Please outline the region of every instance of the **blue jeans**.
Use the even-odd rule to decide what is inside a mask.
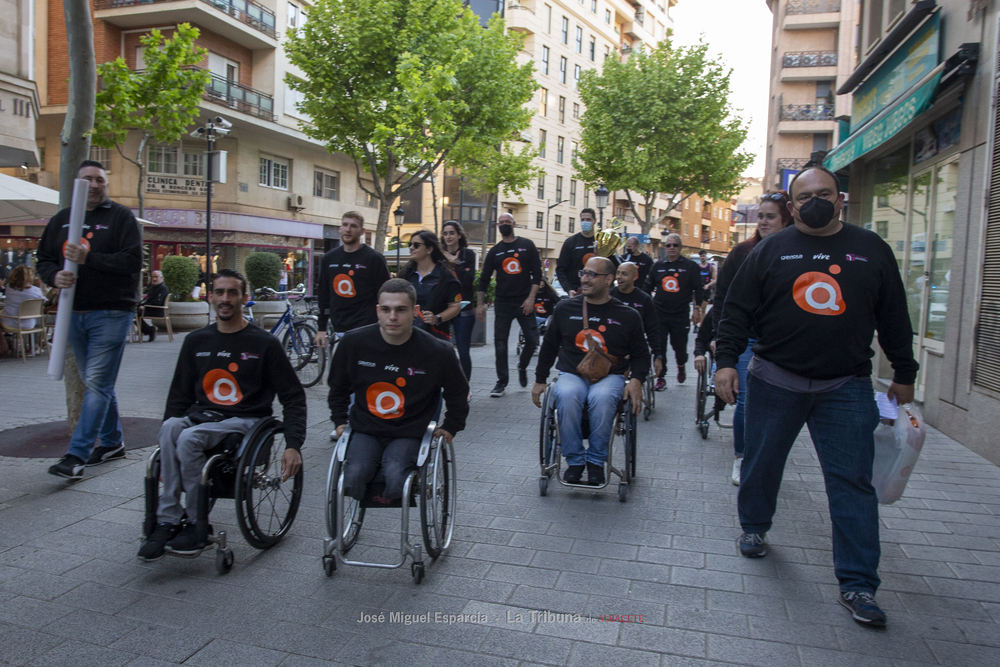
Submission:
[[[744,532],[765,533],[770,529],[786,460],[794,441],[804,424],[808,426],[823,472],[833,530],[832,540],[835,571],[841,590],[875,592],[881,582],[877,574],[880,555],[878,502],[871,482],[874,452],[874,431],[880,419],[870,378],[855,378],[836,390],[817,394],[797,393],[777,387],[749,375],[745,422],[745,451],[738,497],[739,518]]]
[[[471,361],[470,352],[472,333],[476,320],[474,311],[465,311],[455,318],[451,320],[453,327],[455,338],[455,344],[460,361],[461,366],[465,374],[467,380],[471,379],[472,362]]]
[[[80,376],[86,387],[82,403],[80,417],[73,434],[67,453],[87,462],[99,435],[103,446],[116,446],[122,443],[122,427],[114,388],[128,332],[134,317],[134,312],[107,310],[72,314],[69,335],[69,343],[72,348]]]
[[[568,465],[582,465],[587,462],[603,466],[606,461],[617,407],[624,394],[625,378],[621,375],[612,374],[594,384],[572,373],[562,372],[553,387],[557,410],[562,451]],[[587,451],[583,449],[582,422],[584,404],[586,404],[589,418],[590,431]]]
[[[739,390],[737,394],[737,400],[734,415],[733,428],[734,452],[737,457],[743,457],[744,451],[745,407],[747,388],[748,366],[753,357],[752,347],[756,340],[752,339],[748,341],[747,349],[739,356],[736,368],[738,375]]]

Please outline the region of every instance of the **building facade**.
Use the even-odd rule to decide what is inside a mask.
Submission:
[[[855,35],[859,5],[859,0],[765,0],[773,16],[770,92],[764,190],[786,189],[790,180],[811,158],[813,153],[829,151],[838,142],[838,117],[849,115],[851,111],[850,95],[837,95],[836,91],[854,70],[856,60]]]
[[[894,250],[904,282],[914,334],[914,351],[921,365],[916,388],[928,422],[993,461],[1000,463],[1000,304],[1000,203],[993,194],[1000,171],[996,108],[998,33],[998,10],[995,4],[950,0],[865,0],[859,13],[859,64],[837,91],[853,99],[849,132],[826,157],[824,165],[838,172],[849,186],[848,222],[876,231]],[[876,363],[877,377],[885,384],[893,372],[880,352]]]
[[[683,253],[688,256],[696,257],[701,250],[707,250],[711,256],[727,256],[732,244],[732,223],[734,206],[732,201],[724,200],[712,200],[696,194],[686,198],[680,208],[680,220],[677,227],[683,242]]]
[[[4,18],[0,23],[0,168],[14,168],[25,171],[38,165],[38,153],[33,139],[39,110],[39,99],[35,81],[35,0],[0,0],[0,11]]]

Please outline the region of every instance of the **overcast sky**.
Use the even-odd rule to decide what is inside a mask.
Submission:
[[[731,82],[734,106],[743,110],[743,116],[751,121],[746,149],[756,155],[756,160],[745,174],[751,176],[763,176],[767,127],[768,96],[772,15],[764,0],[681,0],[673,10],[675,43],[681,45],[695,44],[703,34],[712,53],[721,57],[734,71]]]

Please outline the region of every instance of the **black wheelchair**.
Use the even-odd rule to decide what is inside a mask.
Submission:
[[[726,406],[725,402],[715,394],[715,364],[714,355],[709,349],[706,353],[706,371],[698,373],[698,380],[696,384],[697,395],[696,412],[696,423],[699,429],[702,439],[707,439],[709,431],[709,425],[713,421],[722,429],[731,429],[732,425],[720,422],[720,415]]]
[[[561,440],[558,424],[559,417],[555,404],[555,395],[553,383],[549,383],[543,395],[539,445],[541,472],[539,480],[539,491],[541,496],[547,496],[549,481],[553,476],[564,486],[590,490],[603,489],[611,483],[611,473],[620,479],[618,486],[618,499],[622,502],[626,502],[630,478],[635,478],[635,469],[637,442],[637,420],[632,408],[631,400],[625,397],[618,403],[610,441],[608,445],[608,455],[605,467],[605,482],[598,486],[587,484],[565,482],[562,473]],[[616,468],[612,462],[614,447],[616,439],[621,439],[624,463],[621,469]],[[589,436],[589,417],[585,403],[582,421],[583,437],[585,441]]]
[[[643,414],[644,421],[648,422],[655,408],[655,374],[651,372],[643,384],[642,392]]]
[[[380,471],[368,485],[361,501],[344,495],[343,467],[346,454],[351,438],[351,427],[346,428],[338,440],[329,467],[326,497],[326,524],[328,536],[324,541],[323,567],[327,576],[332,576],[339,564],[388,569],[403,567],[408,556],[412,558],[411,573],[415,583],[420,584],[424,577],[425,569],[421,546],[409,543],[409,509],[419,506],[424,548],[431,559],[436,559],[449,548],[453,534],[457,491],[454,447],[442,437],[434,437],[436,422],[430,422],[420,445],[416,469],[405,479],[402,499],[387,504],[375,502],[374,498],[384,493],[385,483]],[[347,559],[347,553],[356,543],[367,508],[401,508],[400,560],[396,563],[367,562]]]
[[[273,416],[259,419],[245,435],[233,433],[205,453],[208,457],[201,474],[199,500],[195,522],[196,528],[209,544],[217,545],[215,568],[221,575],[230,572],[234,562],[233,550],[227,546],[227,533],[221,530],[217,535],[210,534],[208,516],[219,498],[235,498],[238,525],[247,543],[258,549],[267,549],[278,543],[291,527],[299,508],[303,485],[303,473],[301,468],[295,476],[282,483],[281,458],[285,450],[284,424]],[[143,527],[144,539],[156,528],[161,480],[160,450],[158,446],[147,461],[145,484],[145,515]],[[200,553],[185,557],[196,558]]]

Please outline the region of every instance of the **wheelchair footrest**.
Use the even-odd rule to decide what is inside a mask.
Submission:
[[[385,501],[383,497],[385,486],[384,482],[376,481],[369,484],[366,488],[365,494],[361,502],[361,508],[402,508],[402,498],[390,501]],[[415,492],[410,497],[410,507],[417,507]]]

